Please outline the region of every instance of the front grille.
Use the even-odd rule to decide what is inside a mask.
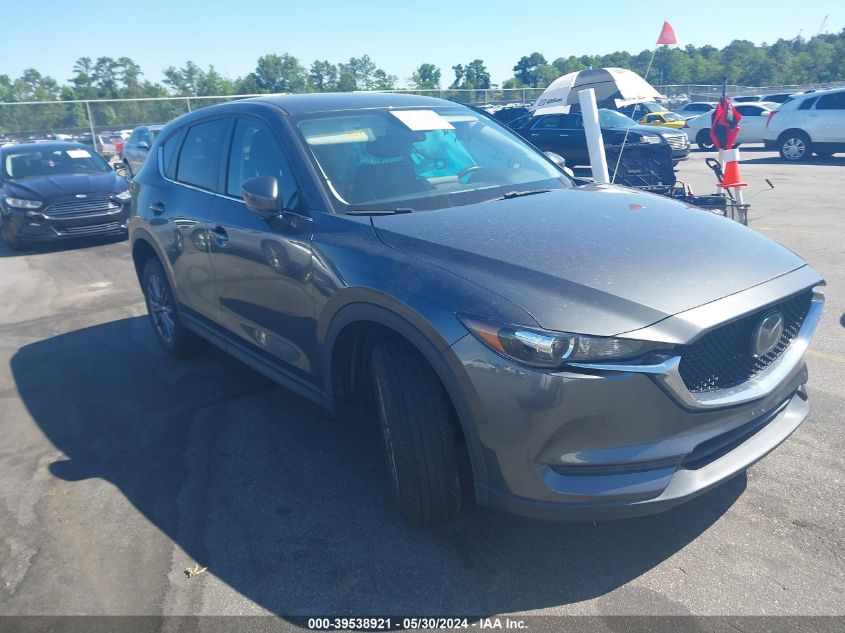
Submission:
[[[665,137],[670,147],[674,150],[679,150],[684,149],[687,145],[687,139],[686,135],[674,135]]]
[[[115,212],[120,210],[120,205],[112,199],[87,199],[51,204],[42,213],[48,218],[72,218],[85,217]]]
[[[109,223],[72,227],[65,227],[61,229],[57,229],[57,234],[64,236],[78,236],[95,235],[99,234],[119,231],[122,227],[120,222],[109,222]]]
[[[813,292],[808,290],[783,301],[724,325],[709,333],[682,349],[679,372],[688,390],[693,393],[707,392],[734,387],[743,384],[770,366],[786,350],[796,337],[808,312]],[[762,318],[775,309],[780,310],[784,318],[783,333],[772,351],[763,356],[755,357],[751,349],[753,332]]]

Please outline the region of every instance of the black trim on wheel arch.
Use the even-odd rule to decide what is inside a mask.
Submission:
[[[173,273],[169,259],[164,255],[157,242],[154,236],[149,233],[146,229],[138,228],[130,232],[131,239],[130,248],[130,252],[134,254],[136,243],[140,241],[145,242],[147,246],[151,247],[162,266],[175,299],[178,301],[178,294],[174,280]],[[143,267],[138,272],[139,282],[142,281]],[[133,265],[135,264],[133,255]]]
[[[323,382],[326,392],[331,395],[333,391],[331,372],[332,352],[338,336],[347,325],[361,321],[369,321],[392,329],[411,343],[429,363],[444,386],[455,409],[465,440],[475,483],[477,501],[482,504],[485,500],[479,497],[479,484],[483,485],[488,482],[483,450],[475,423],[475,417],[470,404],[464,396],[469,385],[462,385],[459,376],[463,375],[459,360],[451,352],[451,347],[439,335],[433,326],[418,317],[419,325],[389,309],[369,303],[347,303],[334,314],[322,338],[321,362],[323,370]],[[439,347],[434,341],[441,343]]]

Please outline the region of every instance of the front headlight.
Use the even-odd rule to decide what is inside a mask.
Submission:
[[[11,197],[5,197],[6,204],[11,207],[23,209],[37,209],[42,206],[42,202],[37,200],[23,199]]]
[[[660,137],[655,135],[643,135],[640,139],[640,143],[651,144],[659,144],[661,141]]]
[[[131,199],[132,193],[131,195],[131,190],[127,189],[117,194],[116,194],[115,198],[119,200],[124,201]]]
[[[670,349],[671,345],[648,341],[610,337],[600,337],[561,332],[557,332],[510,324],[500,325],[475,317],[464,315],[458,315],[461,321],[476,338],[498,353],[521,364],[534,367],[558,368],[567,362],[605,361],[635,358],[652,351]]]

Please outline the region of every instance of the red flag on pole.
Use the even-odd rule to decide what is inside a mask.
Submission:
[[[668,22],[665,20],[659,37],[657,41],[657,45],[673,45],[677,44],[677,40],[674,29]]]

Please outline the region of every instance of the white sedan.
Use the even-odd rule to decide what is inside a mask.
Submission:
[[[755,143],[762,144],[765,138],[766,126],[770,113],[778,104],[763,102],[734,104],[735,109],[742,117],[740,124],[740,130],[736,140],[736,145]],[[712,112],[686,120],[684,129],[691,143],[695,142],[701,150],[712,150],[714,146],[709,134],[711,125]]]

